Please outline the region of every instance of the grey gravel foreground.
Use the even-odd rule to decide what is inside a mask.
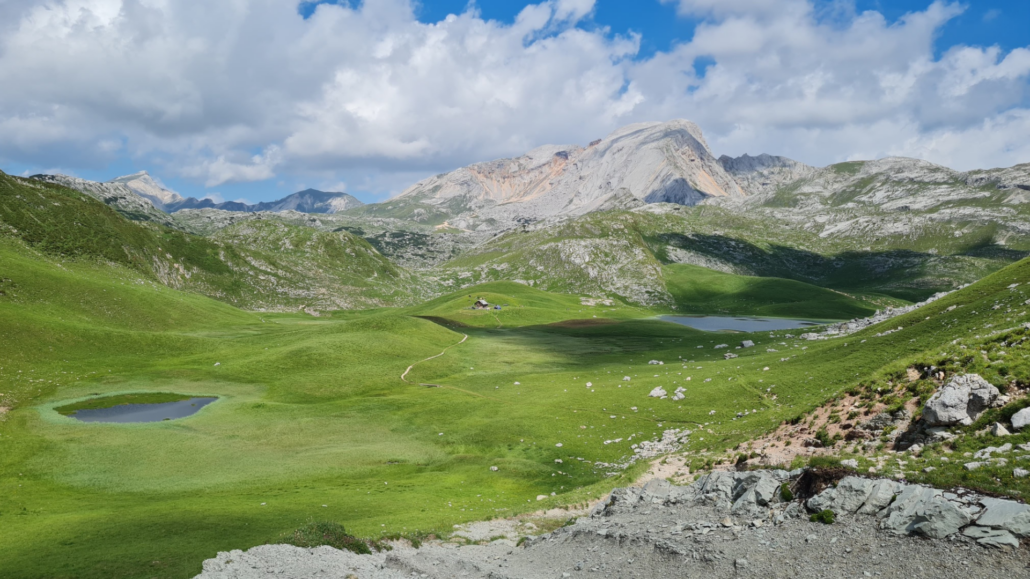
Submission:
[[[809,522],[802,503],[762,499],[762,487],[776,475],[782,479],[787,473],[772,470],[767,476],[728,474],[684,487],[676,487],[654,480],[643,489],[618,489],[588,517],[517,547],[508,540],[482,546],[429,545],[417,550],[402,548],[372,555],[358,555],[325,547],[306,549],[281,545],[260,546],[245,552],[222,553],[204,563],[204,570],[197,579],[307,578],[374,579],[413,578],[573,578],[577,577],[696,578],[746,577],[779,578],[846,578],[850,577],[1000,579],[1030,577],[1030,552],[1025,545],[989,547],[972,535],[956,532],[940,539],[901,534],[884,508],[877,514],[849,514],[848,501],[861,513],[860,505],[878,501],[875,491],[860,502],[842,490],[848,483],[810,500],[842,508],[832,526]],[[865,480],[851,479],[850,489],[866,486]],[[894,512],[903,512],[900,498],[891,501]],[[867,481],[872,488],[884,488],[880,481]],[[927,529],[918,522],[923,513],[909,529]]]

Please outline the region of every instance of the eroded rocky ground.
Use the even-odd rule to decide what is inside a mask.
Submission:
[[[615,577],[673,578],[752,577],[814,578],[861,577],[933,578],[1030,577],[1030,553],[1024,543],[1030,532],[1030,506],[966,493],[953,493],[884,479],[844,478],[833,485],[834,475],[779,471],[756,471],[739,473],[713,473],[688,486],[675,486],[657,478],[642,488],[618,489],[588,515],[551,533],[528,539],[520,547],[508,539],[472,546],[436,544],[416,549],[400,547],[386,553],[359,555],[326,547],[307,549],[277,544],[221,554],[205,563],[200,579],[247,579],[259,577],[392,579],[405,577],[534,578]],[[834,509],[837,519],[832,525],[809,521],[810,510]],[[783,482],[802,495],[828,485],[808,500],[784,500]]]

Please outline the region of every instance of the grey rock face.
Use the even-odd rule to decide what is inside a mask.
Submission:
[[[978,375],[970,374],[957,376],[951,379],[928,400],[923,411],[923,418],[928,426],[970,425],[999,397],[999,390]]]
[[[983,498],[980,502],[986,509],[977,520],[977,525],[1003,529],[1010,532],[1019,537],[1030,537],[1030,506],[1012,501],[992,498]]]
[[[774,191],[780,186],[813,175],[818,169],[785,157],[763,154],[752,156],[746,154],[740,157],[734,158],[724,155],[718,159],[719,164],[732,176],[749,195],[757,195]]]
[[[964,526],[972,522],[969,514],[961,510],[957,506],[941,497],[935,497],[918,509],[915,516],[909,526],[911,532],[932,538],[943,538],[957,532]]]
[[[924,503],[928,503],[934,498],[941,495],[941,491],[918,485],[904,487],[893,503],[886,509],[876,515],[882,518],[881,528],[892,531],[897,534],[907,534],[912,530],[911,525]]]
[[[880,479],[873,482],[872,488],[864,504],[858,509],[857,514],[870,515],[874,515],[888,507],[903,487],[901,483],[886,479]]]
[[[992,547],[1002,547],[1019,548],[1019,540],[1007,531],[978,526],[970,526],[963,530],[962,534],[968,537],[975,539],[979,544]]]

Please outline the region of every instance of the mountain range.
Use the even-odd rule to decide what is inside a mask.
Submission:
[[[814,167],[781,156],[714,156],[697,125],[685,120],[628,125],[586,145],[546,145],[514,158],[478,163],[420,181],[386,202],[366,205],[346,194],[305,190],[274,202],[248,204],[184,198],[163,187],[144,172],[101,183],[52,174],[35,178],[75,189],[106,203],[131,220],[151,222],[242,247],[258,244],[275,254],[266,235],[274,229],[246,222],[264,220],[331,233],[345,231],[367,242],[385,261],[410,273],[424,295],[491,280],[513,280],[543,289],[622,299],[633,303],[674,305],[676,293],[669,289],[669,266],[699,266],[727,273],[787,278],[873,299],[915,300],[970,282],[1030,254],[1030,165],[962,172],[919,160],[898,157]],[[351,302],[335,288],[309,300],[322,308]],[[270,288],[287,279],[267,269]],[[301,233],[276,229],[275,238],[284,240]],[[273,307],[277,300],[251,299],[263,307]]]
[[[103,183],[98,183],[61,175],[35,175],[33,178],[66,185],[96,197],[124,211],[128,208],[152,218],[152,212],[146,209],[137,197],[147,201],[155,208],[167,214],[171,214],[184,209],[214,209],[237,212],[286,211],[297,211],[307,213],[334,213],[363,205],[357,198],[342,192],[325,192],[310,188],[274,201],[249,204],[237,201],[217,202],[209,198],[184,197],[162,186],[145,171],[121,177]],[[164,219],[149,219],[160,221]]]

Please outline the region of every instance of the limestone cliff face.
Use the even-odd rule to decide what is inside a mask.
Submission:
[[[166,205],[182,202],[184,198],[175,192],[168,189],[162,186],[153,179],[145,170],[137,173],[117,178],[107,182],[113,184],[123,184],[137,194],[149,200],[158,208],[164,210]]]
[[[476,222],[491,221],[499,225],[537,220],[554,216],[578,216],[612,205],[626,206],[627,194],[641,203],[667,202],[693,206],[709,197],[744,197],[744,192],[711,153],[698,127],[689,121],[675,120],[662,123],[643,123],[626,126],[585,147],[548,145],[537,148],[520,157],[476,164],[424,180],[405,191],[400,198],[448,208],[451,212],[459,214],[451,224],[460,227]]]

